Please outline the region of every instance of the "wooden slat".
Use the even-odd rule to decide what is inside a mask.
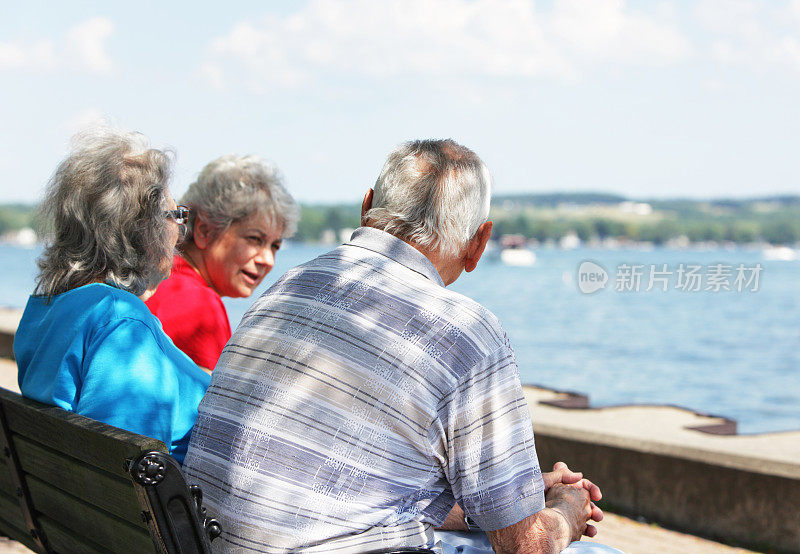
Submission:
[[[40,525],[46,535],[51,548],[56,552],[60,553],[91,554],[108,554],[109,550],[102,547],[84,537],[80,537],[74,533],[45,516],[40,516],[39,521]],[[120,552],[135,552],[134,550],[128,549]]]
[[[0,533],[5,537],[7,537],[11,540],[20,543],[30,550],[36,552],[37,546],[36,544],[27,533],[9,524],[0,516]]]
[[[10,391],[0,388],[0,400],[3,404],[10,429],[17,434],[31,438],[37,442],[116,475],[125,476],[124,460],[135,458],[142,451],[155,450],[167,452],[166,446],[160,441],[130,432],[69,412],[28,399]]]
[[[109,514],[34,477],[29,476],[27,480],[32,499],[38,513],[46,516],[78,536],[91,538],[92,542],[111,551],[120,552],[142,552],[155,551],[147,529],[134,525]]]
[[[141,508],[131,480],[114,476],[85,463],[62,456],[23,437],[14,436],[14,441],[23,471],[28,475],[29,487],[33,477],[80,498],[84,501],[146,530],[146,526],[141,519]],[[33,499],[35,508],[40,509],[37,499]]]
[[[36,546],[27,531],[27,526],[22,515],[19,503],[16,497],[7,496],[6,494],[0,494],[0,530],[12,539],[24,544],[30,549],[35,550]]]
[[[5,457],[1,455],[3,453],[0,453],[0,457],[3,461],[0,464],[0,492],[6,493],[10,496],[14,496],[16,493],[15,488],[11,479],[11,475],[9,472],[9,468],[5,461]]]

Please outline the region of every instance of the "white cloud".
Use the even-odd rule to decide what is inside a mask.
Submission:
[[[767,70],[771,67],[800,70],[800,0],[789,0],[778,7],[753,0],[703,0],[695,7],[694,16],[711,38],[708,53],[711,60],[724,65],[748,66],[760,72]]]
[[[67,34],[67,44],[74,61],[81,67],[91,72],[98,73],[109,73],[113,68],[113,62],[105,50],[105,42],[113,33],[114,25],[111,20],[101,17],[96,17],[81,23],[71,28]]]
[[[627,8],[624,0],[556,0],[552,9],[542,12],[530,0],[391,0],[380,2],[369,0],[313,0],[298,12],[283,16],[268,15],[256,23],[243,22],[211,41],[201,71],[214,86],[243,83],[260,92],[274,87],[288,88],[338,77],[392,78],[421,77],[476,79],[486,77],[576,79],[599,64],[614,63],[647,65],[671,63],[689,54],[689,42],[670,22],[669,9],[655,14],[637,13]]]
[[[97,17],[85,21],[69,29],[63,39],[57,41],[49,39],[30,41],[21,40],[0,42],[0,70],[25,70],[37,72],[49,72],[63,68],[99,74],[108,74],[113,68],[113,61],[105,50],[105,42],[112,35],[114,27],[113,22],[106,18]]]
[[[764,10],[760,4],[751,0],[701,0],[695,7],[695,16],[705,29],[722,35],[744,37],[760,37],[764,31],[759,21],[759,16]]]
[[[666,24],[647,14],[626,10],[624,0],[561,0],[556,3],[550,22],[554,35],[560,39],[559,44],[563,49],[578,54],[572,58],[582,58],[594,61],[610,61],[643,65],[657,65],[675,62],[687,56],[691,49],[688,41],[674,26]],[[665,17],[669,10],[664,10],[661,17]]]
[[[49,70],[53,68],[57,65],[57,60],[54,47],[51,41],[43,40],[28,44],[17,42],[0,42],[0,69],[19,69],[26,68],[38,70]]]
[[[800,0],[789,0],[784,9],[780,9],[778,17],[785,19],[792,23],[794,26],[795,31],[800,32]]]
[[[800,71],[800,41],[797,37],[783,36],[775,45],[771,52],[771,57],[775,62],[791,66]]]

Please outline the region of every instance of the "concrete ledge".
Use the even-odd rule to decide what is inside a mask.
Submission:
[[[670,406],[625,406],[597,409],[557,407],[565,394],[534,387],[526,387],[526,394],[533,417],[538,455],[543,468],[548,469],[560,459],[601,486],[605,502],[616,511],[638,515],[680,530],[755,547],[800,553],[800,511],[796,505],[800,496],[800,431],[747,436],[733,435],[710,435],[692,428],[719,424],[725,420]]]
[[[22,393],[19,389],[17,376],[18,374],[16,363],[11,360],[0,358],[0,387],[18,393]]]
[[[5,308],[0,308],[0,357],[13,359],[13,342],[14,336],[23,312],[21,310]]]

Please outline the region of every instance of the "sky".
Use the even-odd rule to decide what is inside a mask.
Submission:
[[[703,0],[691,1],[555,0],[314,0],[303,2],[53,2],[0,0],[0,202],[36,202],[76,131],[100,121],[144,133],[155,147],[171,147],[176,156],[172,190],[179,197],[206,163],[225,153],[258,154],[280,166],[287,187],[301,202],[357,202],[376,177],[389,150],[406,139],[450,137],[478,152],[494,176],[496,193],[605,191],[640,199],[674,197],[707,198],[799,193],[800,97],[800,0]]]

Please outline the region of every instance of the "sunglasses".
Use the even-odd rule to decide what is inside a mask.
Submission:
[[[166,211],[165,213],[168,218],[174,219],[177,224],[182,225],[187,223],[191,212],[190,208],[180,205],[175,209]]]

